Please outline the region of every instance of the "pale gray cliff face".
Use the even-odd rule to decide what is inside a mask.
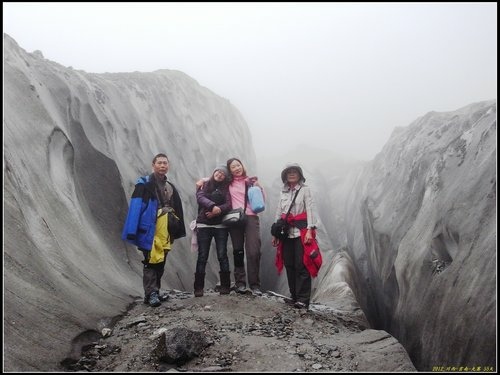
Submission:
[[[214,94],[183,73],[163,70],[152,73],[92,74],[72,70],[44,59],[40,53],[30,54],[21,49],[12,39],[4,34],[4,197],[5,213],[4,262],[5,330],[4,355],[6,371],[46,370],[66,356],[71,338],[84,331],[100,330],[99,318],[114,316],[136,297],[142,295],[142,272],[139,254],[135,248],[124,244],[119,238],[136,177],[151,173],[152,157],[159,152],[166,152],[171,162],[169,177],[181,193],[187,225],[194,218],[197,208],[194,196],[196,180],[211,173],[214,167],[233,156],[241,158],[249,170],[255,169],[255,158],[248,129],[239,112],[226,100]],[[189,250],[189,227],[188,238],[176,241],[163,282],[173,288],[190,289],[183,280],[191,280],[197,255]],[[212,279],[218,270],[208,267],[207,278]]]
[[[139,253],[119,238],[136,177],[150,173],[152,156],[165,151],[172,162],[168,176],[182,194],[186,223],[195,218],[194,182],[233,155],[242,158],[250,174],[256,167],[249,131],[239,112],[225,99],[220,98],[179,71],[159,71],[152,73],[92,74],[67,68],[44,59],[41,53],[28,54],[4,34],[4,203],[5,207],[4,242],[4,358],[6,371],[49,370],[68,354],[71,339],[85,341],[110,322],[105,319],[125,310],[127,304],[142,294],[142,272]],[[345,166],[353,173],[328,173],[328,165],[303,166],[318,206],[320,219],[319,240],[325,263],[313,284],[313,301],[323,303],[356,320],[364,321],[355,296],[376,328],[385,328],[402,341],[422,370],[436,364],[487,364],[495,350],[495,301],[496,129],[496,103],[480,103],[449,114],[429,114],[407,128],[396,131],[384,150],[368,166]],[[276,278],[269,232],[279,190],[279,167],[262,180],[267,192],[266,211],[260,216],[263,248],[262,282],[286,294],[286,277]],[[196,254],[189,250],[189,237],[177,241],[168,256],[164,286],[191,291]],[[207,268],[207,285],[217,281],[218,265],[212,261]]]
[[[377,328],[386,330],[398,338],[408,351],[418,370],[429,370],[442,364],[476,366],[495,365],[496,345],[496,226],[496,100],[470,105],[454,112],[444,113],[429,113],[407,127],[395,130],[386,146],[362,173],[351,177],[351,192],[345,196],[344,216],[347,228],[347,244],[358,273],[360,286],[353,288],[371,323]]]

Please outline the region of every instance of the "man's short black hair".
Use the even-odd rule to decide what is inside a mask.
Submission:
[[[154,165],[156,161],[159,157],[163,157],[167,159],[168,162],[169,160],[166,154],[162,153],[160,153],[156,155],[153,160],[152,162]]]

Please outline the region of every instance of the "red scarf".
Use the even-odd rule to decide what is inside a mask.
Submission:
[[[305,236],[307,232],[307,228],[304,228],[300,230],[300,236],[304,251],[303,262],[311,277],[316,277],[322,264],[322,256],[316,240],[316,229],[311,229],[312,241],[306,245],[305,240]],[[279,274],[281,274],[284,264],[283,259],[283,241],[280,241],[277,247],[275,262],[275,264]],[[289,214],[287,221],[291,226],[295,226],[295,221],[303,220],[307,220],[307,216],[306,212],[295,215]],[[318,254],[313,258],[310,256],[316,252]],[[284,219],[286,215],[282,214],[282,218]]]

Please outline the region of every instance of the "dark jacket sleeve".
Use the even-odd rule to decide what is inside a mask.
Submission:
[[[173,207],[177,216],[180,220],[181,224],[181,229],[177,235],[173,238],[176,239],[186,236],[186,232],[184,218],[182,203],[180,196],[177,190],[173,184],[169,182],[168,181],[173,188]]]
[[[208,183],[205,183],[203,187],[197,190],[196,194],[197,202],[199,205],[208,211],[211,211],[212,209],[215,205],[215,203],[207,197]]]

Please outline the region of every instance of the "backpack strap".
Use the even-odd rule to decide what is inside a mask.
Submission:
[[[286,221],[294,204],[298,194],[302,187],[302,184],[298,190],[297,190],[295,195],[287,212],[284,220]]]

